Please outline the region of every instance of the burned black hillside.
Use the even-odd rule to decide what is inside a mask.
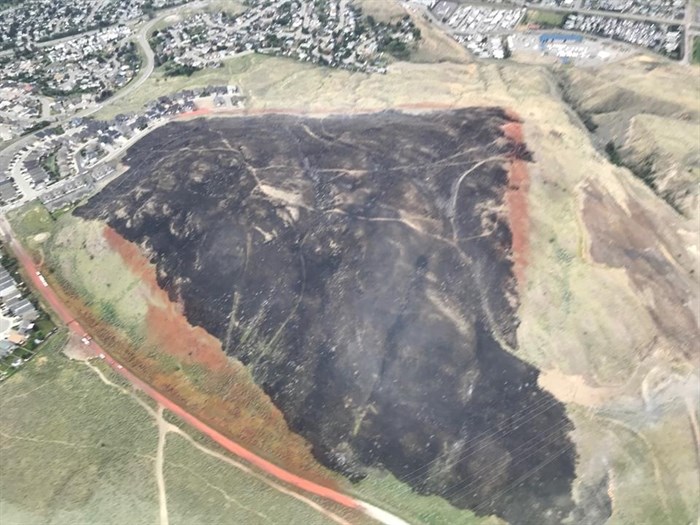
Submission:
[[[157,266],[161,285],[184,303],[187,318],[219,338],[227,352],[245,363],[296,432],[308,438],[319,461],[353,478],[361,478],[369,465],[385,468],[420,492],[440,494],[456,506],[475,509],[479,514],[495,513],[514,523],[559,524],[572,510],[571,488],[576,454],[566,433],[572,429],[562,405],[537,387],[538,371],[506,351],[517,348],[517,292],[512,269],[511,236],[504,198],[509,178],[504,166],[508,156],[529,154],[505,136],[501,127],[511,119],[498,108],[477,108],[417,115],[393,112],[321,119],[278,115],[183,122],[162,126],[130,149],[126,161],[131,169],[76,212],[81,217],[104,220],[126,238],[143,246]]]

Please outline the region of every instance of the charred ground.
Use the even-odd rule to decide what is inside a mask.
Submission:
[[[81,217],[104,220],[124,237],[143,246],[157,266],[160,284],[184,305],[187,318],[219,338],[227,352],[246,364],[294,429],[310,441],[319,460],[353,478],[361,478],[366,466],[382,466],[422,493],[438,493],[457,506],[499,515],[514,523],[558,523],[574,509],[571,494],[576,454],[566,433],[572,428],[562,405],[537,387],[537,370],[514,357],[505,347],[517,348],[517,289],[512,267],[511,235],[505,200],[509,180],[504,164],[514,157],[528,159],[530,154],[502,131],[513,119],[497,107],[414,115],[395,112],[319,119],[277,115],[182,122],[159,128],[130,149],[125,160],[131,169],[76,212]]]

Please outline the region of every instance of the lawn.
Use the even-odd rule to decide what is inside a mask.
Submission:
[[[36,200],[8,213],[8,218],[16,235],[17,235],[20,241],[37,260],[40,258],[43,248],[43,244],[55,227],[55,220],[42,203]]]
[[[695,64],[700,64],[700,36],[694,36],[692,44],[692,49],[691,62]]]
[[[354,0],[352,3],[362,10],[363,15],[372,17],[379,22],[393,23],[400,19],[408,13],[406,11],[397,0]]]
[[[40,233],[51,231],[54,225],[54,221],[51,215],[45,207],[38,201],[34,201],[16,210],[11,211],[8,215],[13,227],[13,229],[23,243]]]
[[[528,24],[536,24],[546,28],[561,28],[568,13],[561,13],[544,11],[528,10],[526,17],[524,22]]]
[[[57,160],[57,152],[54,151],[45,157],[41,164],[44,169],[48,172],[53,180],[58,180],[61,176],[60,171],[58,167]]]

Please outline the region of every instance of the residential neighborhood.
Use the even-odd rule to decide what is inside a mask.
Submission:
[[[26,0],[16,6],[0,12],[0,25],[3,29],[0,33],[0,49],[20,49],[37,43],[81,33],[136,19],[156,10],[184,3],[189,0],[107,0],[97,3],[90,0]]]
[[[3,80],[0,86],[0,94],[4,95],[0,102],[0,134],[8,139],[21,135],[41,122],[46,121],[57,115],[68,115],[87,108],[108,97],[132,80],[141,67],[141,61],[134,43],[130,40],[131,30],[125,26],[117,26],[49,47],[39,48],[12,56],[0,57],[0,74]]]
[[[17,270],[17,264],[15,260],[3,253],[0,253],[0,381],[4,380],[33,356],[36,347],[56,329],[45,313],[40,311],[29,298],[28,291]]]
[[[0,205],[14,205],[37,197],[52,212],[70,205],[91,193],[100,182],[116,172],[116,167],[112,161],[131,144],[150,131],[177,116],[201,108],[212,108],[220,110],[236,110],[243,106],[245,98],[238,87],[222,85],[186,90],[150,102],[142,111],[126,114],[120,114],[110,121],[97,120],[90,118],[74,118],[61,127],[47,129],[37,134],[37,139],[28,146],[22,149],[12,158],[6,171],[0,175]]]
[[[360,10],[345,0],[262,0],[250,3],[250,8],[240,15],[232,15],[226,12],[196,14],[174,25],[154,32],[150,42],[157,55],[157,64],[163,64],[173,74],[188,74],[197,69],[220,66],[223,60],[236,54],[247,51],[286,56],[327,66],[367,72],[384,72],[388,57],[407,58],[413,44],[420,39],[420,33],[408,15],[394,24],[379,22],[370,17],[363,17]]]

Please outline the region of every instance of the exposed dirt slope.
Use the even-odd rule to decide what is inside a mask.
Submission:
[[[698,186],[700,182],[700,73],[695,69],[684,69],[668,63],[655,61],[646,57],[630,59],[612,66],[593,69],[573,68],[560,71],[565,96],[593,130],[596,142],[601,150],[608,144],[614,144],[621,161],[628,166],[670,204],[688,216],[698,217]]]

